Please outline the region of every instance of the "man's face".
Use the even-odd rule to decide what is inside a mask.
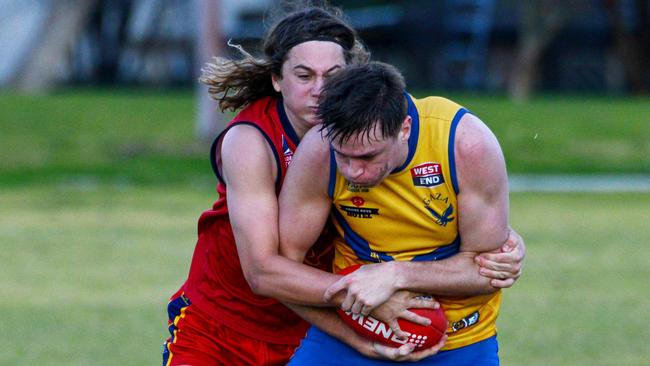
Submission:
[[[295,46],[287,53],[287,58],[282,67],[281,77],[273,75],[272,80],[275,90],[282,93],[286,113],[294,128],[303,132],[318,123],[316,116],[318,101],[324,81],[329,77],[346,66],[343,48],[337,43],[326,41],[308,41]]]
[[[408,139],[410,132],[410,117],[407,117],[398,136],[385,138],[377,130],[377,126],[368,136],[353,135],[347,142],[332,141],[336,161],[339,172],[351,183],[362,186],[370,187],[378,185],[388,176],[390,172],[404,163],[408,154]]]

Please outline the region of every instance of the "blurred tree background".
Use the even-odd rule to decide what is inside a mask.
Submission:
[[[507,94],[515,101],[526,101],[536,92],[584,92],[611,95],[646,94],[650,87],[650,1],[646,0],[438,0],[382,1],[376,0],[342,1],[330,1],[341,7],[361,34],[376,59],[396,64],[405,74],[410,90],[473,91]],[[253,51],[278,9],[285,9],[291,1],[253,0],[0,0],[0,51],[5,61],[0,69],[0,87],[39,92],[63,86],[100,85],[175,87],[196,87],[203,99],[205,94],[196,82],[200,67],[214,55],[229,54],[230,50],[224,46],[227,40],[242,44]],[[219,121],[219,115],[210,112],[215,106],[202,99],[196,128],[198,135],[209,141],[216,131],[207,120]],[[320,3],[302,0],[296,3]]]

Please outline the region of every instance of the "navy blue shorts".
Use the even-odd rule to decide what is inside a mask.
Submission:
[[[367,358],[348,345],[312,326],[289,362],[288,366],[315,365],[341,366],[360,365],[394,365],[399,364],[437,366],[442,365],[465,366],[499,366],[497,335],[484,340],[461,348],[439,352],[432,356],[417,362],[399,362],[385,361]]]

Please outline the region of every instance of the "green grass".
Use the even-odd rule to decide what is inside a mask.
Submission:
[[[650,212],[650,194],[571,195],[567,194],[518,194],[512,196],[511,223],[526,238],[528,249],[524,276],[516,287],[505,293],[500,329],[501,352],[506,365],[643,365],[650,359],[650,349],[646,346],[650,339],[650,330],[644,320],[650,307],[650,284],[647,280],[650,276],[650,252],[647,248],[650,232],[647,222]]]
[[[75,90],[44,96],[0,95],[0,261],[0,310],[2,317],[0,364],[88,365],[159,364],[161,344],[166,335],[166,299],[185,279],[195,241],[197,217],[215,200],[214,181],[207,159],[207,146],[195,142],[193,135],[194,105],[189,91],[168,92],[109,90]],[[649,271],[650,194],[512,194],[511,224],[527,239],[528,251],[524,276],[516,286],[506,292],[499,326],[500,352],[504,365],[643,365],[650,359],[650,333],[645,323],[650,303]],[[512,105],[501,97],[454,96],[486,121],[500,138],[512,172],[650,173],[648,100],[565,97],[544,97],[525,105]]]
[[[1,189],[0,194],[0,241],[3,249],[0,253],[0,288],[3,295],[0,301],[0,311],[3,315],[3,331],[0,336],[4,351],[0,353],[0,364],[95,365],[156,364],[160,363],[160,350],[165,334],[165,310],[166,300],[186,276],[196,234],[196,218],[212,199],[211,189],[194,189],[188,186],[168,187],[162,189],[151,187],[144,188],[101,186],[79,187],[51,186]]]
[[[186,276],[195,239],[195,224],[199,214],[214,198],[210,187],[169,186],[140,188],[105,185],[79,187],[53,186],[11,187],[0,191],[0,239],[2,243],[0,275],[0,310],[3,314],[3,331],[0,335],[4,350],[0,355],[0,364],[101,365],[158,363],[161,343],[165,336],[165,306],[167,298]],[[513,194],[512,199],[512,224],[527,239],[528,251],[524,276],[514,288],[506,291],[499,326],[500,351],[504,365],[643,365],[650,357],[650,332],[644,320],[650,307],[649,263],[650,253],[647,248],[650,231],[647,222],[650,194],[571,195],[567,194]]]
[[[74,180],[95,180],[103,182],[161,184],[188,182],[205,175],[210,170],[207,158],[207,146],[196,142],[194,136],[194,103],[190,91],[161,92],[151,91],[108,90],[94,91],[76,90],[49,95],[33,96],[6,94],[0,94],[0,157],[1,183],[17,185]]]
[[[493,96],[453,95],[452,98],[472,111],[490,127],[498,138],[504,151],[509,171],[513,173],[650,173],[650,97],[630,98],[568,95],[564,96],[545,96],[539,97],[526,104],[514,104],[505,97]]]
[[[206,156],[207,146],[196,143],[194,137],[194,104],[191,91],[164,92],[117,90],[73,90],[40,97],[0,93],[0,184],[19,185],[76,179],[120,183],[159,184],[191,182],[204,176],[209,167]],[[523,105],[516,105],[499,96],[452,95],[453,99],[469,108],[488,124],[500,140],[511,173],[538,173],[542,172],[565,173],[650,173],[650,98],[614,98],[569,96],[541,97]]]

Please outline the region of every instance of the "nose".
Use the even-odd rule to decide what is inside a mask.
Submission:
[[[316,77],[316,78],[313,85],[312,86],[312,95],[315,97],[319,97],[323,87],[324,83],[324,78],[320,77]]]
[[[363,175],[365,171],[365,167],[362,161],[354,159],[349,159],[344,166],[345,171],[343,172],[345,176],[347,176],[348,180],[355,180]]]

